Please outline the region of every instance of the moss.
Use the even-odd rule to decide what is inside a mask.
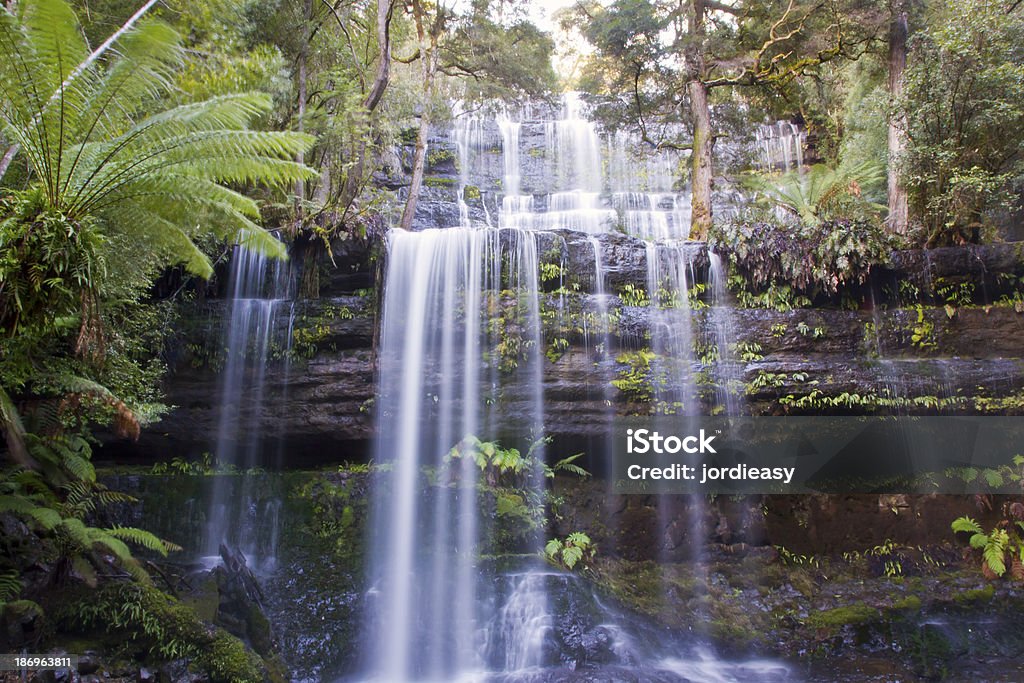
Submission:
[[[465,201],[469,202],[468,201],[480,199],[482,195],[480,188],[474,185],[466,185],[463,192],[463,197]]]
[[[959,593],[954,596],[954,601],[959,604],[964,605],[989,602],[994,597],[995,589],[993,585],[990,584],[980,589],[969,590]]]
[[[902,611],[915,612],[920,610],[922,606],[922,602],[919,597],[912,595],[897,601],[892,605],[892,609],[896,611]]]
[[[205,623],[194,608],[151,586],[134,583],[106,584],[98,590],[81,594],[75,599],[67,601],[58,614],[59,625],[74,632],[82,630],[89,632],[98,630],[118,639],[121,650],[138,658],[152,657],[158,661],[186,658],[192,659],[190,668],[208,673],[212,683],[258,683],[265,680],[267,672],[263,660],[240,640],[223,630]]]
[[[427,162],[430,167],[433,167],[446,162],[455,160],[455,157],[451,150],[447,149],[439,149],[439,150],[429,153],[427,158]]]
[[[451,187],[455,185],[456,181],[454,178],[439,176],[428,176],[424,178],[424,184],[429,187]]]
[[[864,604],[855,604],[825,611],[810,615],[807,621],[808,625],[814,628],[834,631],[849,625],[861,625],[876,620],[880,615],[878,610]]]
[[[252,652],[246,649],[240,640],[220,631],[202,651],[196,660],[196,664],[203,670],[210,674],[211,681],[229,683],[259,683],[264,680],[261,660]]]

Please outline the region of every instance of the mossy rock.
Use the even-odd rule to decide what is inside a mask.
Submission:
[[[864,604],[855,604],[812,614],[807,618],[807,624],[815,629],[831,631],[837,631],[846,626],[859,626],[875,621],[881,617],[879,610]]]
[[[464,187],[463,195],[463,199],[468,202],[469,201],[480,199],[482,195],[480,188],[474,185],[468,185]]]
[[[960,605],[967,605],[990,602],[994,596],[995,587],[990,584],[983,588],[964,591],[955,595],[953,600]]]
[[[211,683],[259,683],[274,678],[262,659],[240,640],[222,629],[205,623],[193,608],[175,599],[152,586],[135,583],[109,583],[96,590],[78,591],[68,596],[57,616],[57,625],[61,630],[72,633],[102,634],[116,638],[123,651],[142,661],[190,660],[189,668],[209,675]]]
[[[429,187],[443,187],[448,188],[454,186],[456,182],[456,179],[443,176],[428,176],[424,178],[424,184]]]
[[[912,612],[920,611],[922,604],[921,598],[911,595],[897,601],[893,604],[891,609],[895,611]]]

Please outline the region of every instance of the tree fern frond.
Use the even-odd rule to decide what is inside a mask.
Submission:
[[[265,255],[271,258],[287,259],[287,251],[285,245],[271,233],[256,225],[240,229],[236,235],[235,242],[240,246],[248,250]]]
[[[19,495],[0,495],[0,512],[8,512],[27,520],[37,522],[44,530],[51,530],[59,525],[63,520],[59,513],[51,508],[38,505],[31,500]]]
[[[0,121],[6,139],[19,144],[37,183],[31,188],[45,197],[46,207],[73,224],[91,218],[103,229],[100,249],[130,248],[137,251],[107,261],[115,267],[145,259],[155,267],[184,261],[192,271],[207,276],[213,271],[192,240],[201,233],[224,236],[273,256],[284,256],[283,246],[256,225],[257,204],[224,185],[268,185],[287,189],[298,180],[315,178],[317,172],[293,161],[299,153],[310,149],[314,139],[304,134],[255,131],[249,125],[272,108],[271,97],[258,93],[233,94],[179,106],[135,120],[150,102],[169,92],[181,55],[181,40],[169,26],[158,21],[143,22],[115,34],[118,47],[93,60],[69,3],[64,0],[37,0],[20,4],[19,13],[0,12]],[[137,432],[138,420],[124,404],[109,400],[128,433]],[[82,286],[75,280],[68,287]]]
[[[181,547],[173,543],[159,538],[150,532],[140,529],[132,527],[122,527],[118,526],[104,530],[109,534],[121,540],[130,542],[156,552],[166,557],[169,552],[181,551]]]
[[[19,572],[15,570],[8,570],[0,573],[0,603],[6,603],[17,597],[20,593],[23,587],[19,577]]]
[[[86,526],[82,520],[75,518],[64,518],[56,528],[63,532],[66,535],[67,539],[80,549],[86,550],[92,547],[94,540],[90,532],[90,528]]]
[[[46,99],[59,90],[64,80],[89,54],[77,17],[65,0],[34,0],[24,3],[21,21],[30,40],[39,71],[33,75]]]
[[[87,395],[105,403],[114,410],[114,429],[119,435],[137,438],[141,429],[141,425],[133,410],[103,385],[88,378],[66,374],[48,374],[40,377],[40,384],[50,387],[65,395]]]
[[[133,202],[125,201],[111,206],[110,215],[112,220],[131,221],[132,231],[145,231],[155,235],[151,240],[150,248],[171,264],[182,263],[189,272],[204,278],[209,278],[213,272],[213,266],[206,255],[179,226],[151,211],[146,210]]]

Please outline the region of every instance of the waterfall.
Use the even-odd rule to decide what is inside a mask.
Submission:
[[[708,250],[709,270],[708,285],[711,290],[711,307],[709,311],[709,321],[713,329],[715,346],[717,350],[717,359],[714,364],[716,391],[716,404],[723,407],[726,416],[735,416],[740,414],[741,402],[740,393],[743,389],[743,365],[736,357],[736,335],[733,309],[727,304],[729,299],[726,275],[721,257],[713,251]]]
[[[688,197],[673,186],[679,158],[661,152],[646,160],[629,148],[633,137],[617,132],[602,137],[577,96],[567,94],[557,118],[536,119],[533,111],[503,111],[487,122],[460,113],[453,135],[459,163],[459,226],[431,226],[416,232],[393,231],[388,238],[379,354],[374,489],[370,544],[367,643],[359,680],[402,682],[469,680],[510,681],[544,680],[545,667],[566,666],[566,620],[582,616],[565,601],[587,600],[577,579],[531,560],[490,559],[482,555],[496,524],[488,467],[451,450],[475,437],[544,460],[544,321],[566,322],[566,261],[582,241],[593,252],[592,324],[584,322],[588,357],[597,365],[613,366],[611,319],[614,244],[611,233],[623,232],[646,241],[651,372],[656,389],[655,421],[672,426],[702,411],[695,370],[695,331],[689,291],[696,282],[695,257],[704,250],[687,242],[690,223]],[[594,642],[608,642],[608,666],[623,671],[639,666],[662,672],[654,679],[669,681],[683,665],[664,656],[690,647],[651,635],[599,603],[586,612]],[[502,187],[496,228],[472,218],[464,191],[483,170],[482,153],[501,137],[501,177],[485,176],[487,187]],[[660,536],[684,523],[702,540],[703,503],[694,496],[682,513],[667,496],[658,506]],[[742,671],[701,651],[701,667],[725,680],[743,680]],[[540,292],[541,244],[546,265],[559,269],[557,294]],[[610,416],[615,410],[608,378],[616,369],[610,366],[601,388]],[[543,539],[530,537],[519,550],[539,556]],[[527,495],[543,497],[544,476],[538,476]],[[590,353],[590,336],[600,339],[600,352]],[[538,167],[547,172],[542,184],[535,180]],[[604,448],[610,448],[612,434],[604,434]],[[563,229],[584,237],[574,240]]]
[[[779,121],[772,124],[765,124],[758,127],[755,132],[755,140],[759,155],[758,163],[761,169],[768,171],[775,170],[787,172],[791,170],[800,170],[804,165],[804,147],[806,143],[806,133],[796,124],[786,121]]]
[[[255,567],[271,569],[276,561],[277,513],[274,501],[259,501],[246,471],[267,465],[261,435],[266,432],[262,419],[267,402],[265,394],[267,368],[274,345],[282,341],[276,328],[281,314],[288,315],[287,330],[292,326],[293,314],[287,266],[281,262],[269,263],[265,255],[236,246],[232,262],[230,285],[230,317],[225,336],[226,360],[221,379],[221,391],[215,460],[222,473],[213,477],[208,520],[203,546],[205,556],[215,563],[221,542],[239,549],[253,561]],[[289,339],[281,344],[287,348]]]
[[[650,309],[651,350],[655,356],[651,363],[655,386],[656,412],[667,415],[695,415],[699,413],[699,400],[693,376],[693,319],[690,308],[688,283],[695,280],[692,263],[684,246],[678,243],[648,243],[646,248],[647,264],[647,287]]]
[[[487,388],[482,358],[493,342],[483,311],[491,306],[518,306],[517,318],[523,330],[525,354],[508,383],[504,406],[525,417],[513,425],[506,414],[502,425],[539,439],[543,429],[537,249],[533,233],[482,228],[448,228],[411,233],[393,232],[389,237],[380,355],[380,389],[378,424],[386,425],[377,442],[375,461],[389,464],[393,470],[381,476],[381,485],[390,487],[387,494],[376,496],[381,502],[374,523],[381,540],[372,570],[379,599],[379,648],[371,653],[371,677],[387,681],[446,680],[478,670],[485,664],[480,658],[479,630],[492,616],[478,612],[488,603],[488,587],[479,581],[478,546],[481,534],[476,486],[478,468],[472,459],[448,459],[449,450],[468,435],[490,440],[485,406],[497,401],[497,387]],[[496,299],[504,286],[522,294],[512,303]],[[438,480],[428,487],[427,470]]]
[[[485,117],[462,111],[461,104],[457,104],[454,113],[454,124],[452,137],[455,144],[459,162],[459,181],[457,199],[460,217],[459,225],[468,226],[472,224],[469,205],[466,199],[466,193],[472,177],[481,171],[486,148]],[[486,212],[486,202],[483,202],[485,224],[490,225],[490,218]]]

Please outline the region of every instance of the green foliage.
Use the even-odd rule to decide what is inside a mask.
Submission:
[[[780,176],[757,174],[748,175],[744,179],[745,185],[771,206],[780,208],[796,222],[811,225],[824,221],[846,221],[877,222],[878,213],[886,207],[868,201],[864,195],[865,188],[873,188],[881,185],[885,178],[884,166],[867,160],[854,166],[834,168],[821,164],[814,165],[806,170],[791,171]]]
[[[160,660],[192,659],[196,668],[207,672],[212,680],[221,683],[260,683],[265,680],[263,663],[237,639],[220,629],[212,629],[201,622],[193,610],[152,587],[130,583],[117,582],[108,584],[88,597],[65,605],[60,618],[68,629],[98,630],[122,638],[122,648],[128,652],[140,650]]]
[[[969,544],[972,549],[980,551],[983,571],[997,577],[1002,577],[1010,567],[1014,568],[1010,575],[1017,580],[1024,580],[1024,541],[1021,536],[1024,531],[1024,512],[1003,520],[987,533],[973,518],[966,516],[958,518],[950,524],[954,533],[969,533]]]
[[[637,287],[631,283],[626,283],[619,292],[618,296],[624,306],[632,306],[643,307],[650,306],[651,302],[647,292],[644,288]]]
[[[313,477],[303,483],[298,490],[298,495],[312,505],[312,521],[308,529],[313,535],[330,543],[336,556],[340,558],[353,558],[362,552],[365,535],[359,521],[365,519],[367,497],[362,488],[365,476],[374,468],[370,466],[340,468],[338,473]]]
[[[794,291],[813,296],[818,294],[833,295],[842,287],[863,284],[873,266],[885,262],[896,244],[882,226],[875,222],[851,220],[817,221],[794,225],[783,224],[762,213],[749,212],[732,222],[715,228],[711,237],[711,245],[716,252],[727,255],[734,269],[742,275],[748,288],[755,294],[775,288],[791,287]]]
[[[650,363],[657,358],[656,354],[647,349],[641,349],[637,351],[621,353],[617,358],[615,362],[629,366],[618,371],[618,378],[611,382],[614,387],[625,394],[630,401],[649,402],[654,400],[657,386],[664,380],[658,378]]]
[[[926,317],[924,308],[920,303],[916,307],[916,322],[913,326],[911,332],[911,341],[912,345],[922,350],[938,347],[935,339],[935,327],[933,322]]]
[[[738,341],[734,346],[734,351],[737,357],[743,362],[748,363],[763,360],[762,349],[761,345],[755,342],[745,341]]]
[[[39,186],[23,193],[0,198],[0,328],[8,335],[18,333],[25,324],[43,326],[51,324],[58,318],[76,313],[81,305],[81,294],[93,291],[95,281],[105,275],[104,240],[92,219],[74,222],[47,206],[45,194]]]
[[[928,243],[935,245],[977,240],[980,228],[989,223],[991,211],[1011,202],[1012,184],[1021,178],[1020,146],[1024,140],[1024,61],[1019,48],[1024,29],[1024,16],[987,0],[945,0],[929,5],[926,25],[913,33],[903,98],[898,104],[898,115],[904,119],[910,144],[900,169],[910,194],[911,208],[926,228]]]
[[[544,442],[537,442],[531,448],[531,452],[524,456],[515,448],[504,448],[495,442],[485,442],[472,435],[468,435],[451,449],[445,458],[446,465],[462,459],[468,459],[474,462],[484,476],[488,486],[508,485],[513,486],[522,484],[538,464],[531,453],[541,446]]]
[[[146,108],[158,108],[158,98],[167,93],[183,57],[178,36],[167,24],[144,19],[99,60],[86,61],[90,51],[79,32],[77,18],[64,0],[42,0],[27,5],[18,15],[0,14],[0,83],[4,83],[1,114],[6,138],[19,144],[33,171],[34,191],[42,194],[45,209],[74,225],[93,217],[118,251],[119,263],[148,258],[153,264],[183,262],[193,272],[207,277],[213,272],[208,259],[192,240],[201,234],[213,232],[260,251],[282,256],[283,246],[257,225],[259,210],[255,202],[225,185],[260,182],[284,185],[316,174],[290,159],[310,146],[311,139],[301,134],[253,132],[249,122],[270,109],[270,98],[255,94],[222,95],[202,102],[184,104],[146,116]]]
[[[596,548],[589,537],[580,531],[569,534],[565,539],[552,539],[545,545],[544,554],[548,561],[557,566],[571,571],[578,565],[585,566],[587,562],[592,560],[596,552]]]

